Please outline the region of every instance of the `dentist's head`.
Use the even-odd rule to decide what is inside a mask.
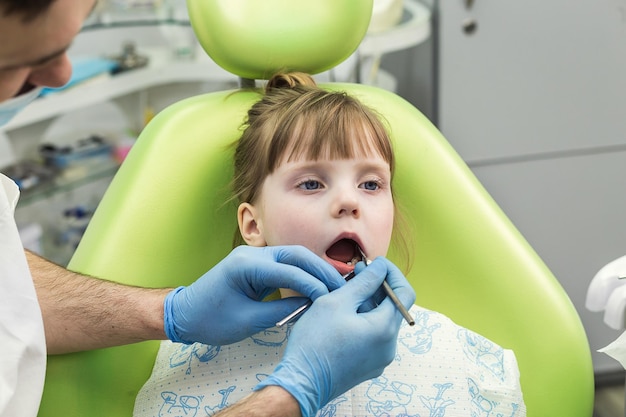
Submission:
[[[67,51],[86,18],[94,7],[96,0],[0,0],[0,126],[8,122],[12,116],[37,97],[40,87],[60,87],[69,81],[71,74],[71,65],[67,55]]]

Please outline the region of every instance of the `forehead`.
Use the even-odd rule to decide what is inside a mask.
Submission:
[[[35,62],[39,59],[69,46],[81,27],[84,21],[95,5],[95,0],[55,0],[46,11],[32,20],[24,21],[22,13],[15,13],[8,15],[0,14],[0,68],[20,65],[31,62]]]

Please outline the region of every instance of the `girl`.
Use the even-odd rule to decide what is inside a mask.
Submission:
[[[243,134],[235,146],[233,195],[240,202],[237,213],[240,239],[252,246],[283,245],[303,245],[331,264],[342,274],[362,270],[361,251],[376,262],[389,262],[384,258],[392,242],[392,233],[401,229],[392,191],[394,156],[391,141],[380,117],[348,94],[318,88],[310,76],[301,73],[277,74],[267,84],[263,97],[250,109]],[[455,324],[443,315],[414,306],[410,309],[417,325],[401,327],[395,359],[380,377],[366,381],[346,393],[339,393],[317,414],[327,416],[525,416],[525,409],[520,388],[517,364],[513,353],[474,333]],[[181,345],[164,342],[158,355],[153,375],[138,396],[135,412],[138,416],[171,415],[184,411],[186,415],[210,415],[258,388],[279,383],[299,399],[297,390],[291,390],[282,369],[297,368],[304,364],[279,362],[288,340],[290,329],[288,325],[260,333],[239,343],[227,346]],[[312,415],[318,404],[303,405],[300,400],[303,417]],[[339,349],[351,340],[327,340]],[[297,295],[283,289],[281,297]],[[304,313],[302,319],[313,320]]]

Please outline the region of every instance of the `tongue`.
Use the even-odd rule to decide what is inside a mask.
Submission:
[[[355,256],[355,241],[348,239],[342,239],[334,244],[327,250],[326,255],[331,258],[345,263],[352,260]]]

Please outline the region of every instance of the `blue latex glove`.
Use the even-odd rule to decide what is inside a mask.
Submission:
[[[318,298],[293,327],[282,361],[271,375],[256,386],[255,391],[271,384],[281,386],[298,399],[303,417],[311,417],[331,400],[364,381],[379,376],[385,368],[395,357],[399,330],[403,320],[402,315],[388,297],[380,301],[378,306],[366,312],[358,313],[359,307],[377,295],[384,277],[407,309],[411,307],[415,299],[415,292],[397,267],[383,257],[378,257],[344,286],[329,294]]]
[[[270,327],[304,303],[307,298],[314,300],[346,283],[340,274],[325,261],[304,247],[296,246],[252,247],[242,246],[235,249],[223,260],[190,286],[177,288],[166,296],[164,304],[164,326],[167,337],[174,342],[192,343],[197,342],[214,345],[224,345],[234,343]],[[305,296],[281,299],[267,302],[260,301],[279,288],[290,288]]]

